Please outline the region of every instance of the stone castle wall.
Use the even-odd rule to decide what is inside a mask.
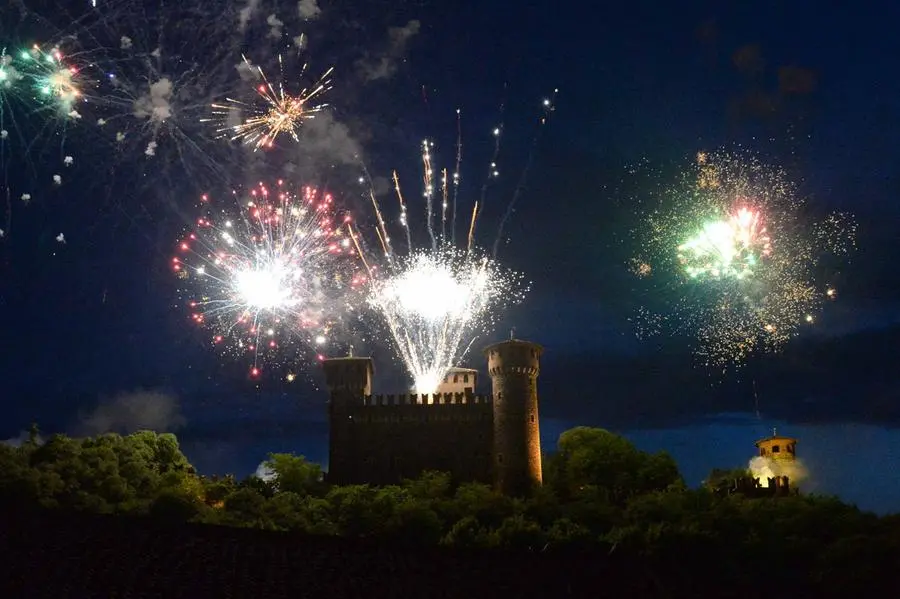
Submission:
[[[336,482],[363,482],[380,485],[401,483],[403,479],[416,477],[425,470],[439,470],[448,472],[460,481],[476,481],[490,483],[492,478],[493,418],[491,396],[455,394],[426,395],[402,394],[361,396],[350,398],[345,395],[332,396],[332,401],[342,402],[335,414],[340,420],[331,422],[332,430],[343,442],[332,446],[334,467],[329,474],[329,480]]]

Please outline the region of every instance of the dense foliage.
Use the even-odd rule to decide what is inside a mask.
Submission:
[[[848,555],[866,555],[867,569],[900,556],[900,517],[878,518],[832,498],[802,496],[755,498],[685,487],[673,458],[664,453],[646,454],[623,438],[603,430],[580,427],[561,434],[557,453],[544,457],[545,485],[527,498],[506,497],[479,483],[456,483],[443,473],[431,472],[397,486],[327,485],[320,467],[292,454],[272,454],[266,461],[267,479],[251,476],[243,480],[199,477],[181,452],[174,435],[144,431],[125,436],[107,434],[78,440],[58,435],[41,444],[35,435],[19,447],[0,445],[0,497],[7,503],[22,503],[103,513],[143,514],[157,518],[323,535],[388,539],[398,542],[476,547],[518,547],[549,551],[564,548],[597,548],[659,558],[714,557],[737,564],[746,559],[783,564],[817,576],[842,571]],[[775,572],[766,574],[772,584],[778,580]],[[847,571],[849,577],[865,575]]]

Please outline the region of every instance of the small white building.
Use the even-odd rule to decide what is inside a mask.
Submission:
[[[453,367],[448,371],[436,392],[440,394],[449,393],[457,393],[474,394],[476,387],[478,370],[473,369]]]

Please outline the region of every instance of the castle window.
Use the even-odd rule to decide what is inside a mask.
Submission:
[[[793,454],[795,453],[795,449],[794,444],[789,444],[787,447],[787,449],[788,453]]]
[[[780,451],[780,446],[778,445],[773,445],[772,448],[772,453],[779,453]]]
[[[501,454],[499,454],[497,455],[498,463],[502,464],[503,462],[503,455]]]
[[[531,423],[534,423],[535,421],[535,415],[532,414],[530,418]]]
[[[469,377],[468,374],[464,374],[463,378],[463,382],[465,383],[469,383],[468,382]]]
[[[458,374],[454,374],[453,381],[455,383],[459,382],[458,381]]]
[[[765,448],[760,448],[760,456],[764,456],[763,457],[766,455],[766,451]]]

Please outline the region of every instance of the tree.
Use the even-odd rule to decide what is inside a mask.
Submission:
[[[224,509],[227,515],[226,522],[234,525],[246,527],[273,528],[273,524],[265,511],[267,499],[256,490],[250,487],[244,487],[237,489],[224,500]]]
[[[450,530],[441,541],[442,544],[447,545],[470,548],[477,548],[494,547],[500,544],[499,538],[497,534],[482,526],[476,518],[472,516],[466,516],[455,523]]]
[[[539,525],[535,522],[526,518],[522,515],[517,515],[505,518],[500,527],[496,531],[500,544],[505,547],[528,548],[534,550],[540,550],[546,543],[546,536]]]
[[[418,478],[405,480],[403,484],[404,488],[408,489],[411,495],[417,499],[428,500],[434,500],[445,499],[451,497],[452,486],[451,475],[445,472],[431,471],[424,471]]]
[[[633,494],[644,493],[664,489],[670,485],[683,483],[674,460],[664,452],[651,455],[638,449],[626,439],[602,429],[586,427],[577,427],[561,434],[558,444],[558,451],[552,463],[551,483],[561,498],[572,498],[588,486],[604,490],[613,502],[622,502]]]
[[[369,536],[379,531],[384,522],[383,514],[377,509],[385,504],[383,500],[376,503],[376,489],[367,485],[347,485],[338,487],[332,487],[325,498],[331,508],[332,520],[337,526],[340,534],[352,537]]]
[[[254,475],[251,475],[246,478],[237,484],[237,488],[243,488],[252,489],[265,498],[270,498],[274,496],[276,492],[275,484],[274,481],[266,480]]]
[[[560,518],[554,522],[547,530],[547,541],[552,547],[561,548],[570,547],[585,548],[591,545],[593,541],[593,536],[588,528],[567,518]]]
[[[467,483],[459,486],[455,494],[450,508],[449,521],[458,520],[467,516],[473,516],[481,525],[493,528],[499,526],[504,519],[515,514],[516,503],[513,499],[494,490],[488,486],[480,483]]]
[[[307,461],[304,456],[285,453],[270,453],[265,465],[273,472],[275,487],[279,492],[289,492],[301,495],[318,495],[324,491],[324,476],[320,465]]]
[[[163,521],[180,522],[188,522],[198,517],[206,506],[195,496],[186,494],[175,490],[165,490],[156,497],[149,508],[149,515]]]
[[[395,505],[391,515],[388,520],[385,527],[385,533],[387,537],[405,542],[414,543],[435,544],[439,542],[443,533],[443,524],[437,513],[425,502],[418,500],[409,500]]]
[[[202,479],[203,497],[206,504],[212,507],[219,508],[223,507],[225,498],[233,492],[237,487],[235,479],[233,475],[228,475],[222,478],[216,478]]]
[[[264,508],[266,516],[277,528],[285,530],[297,530],[306,531],[310,528],[305,508],[304,497],[294,492],[279,492],[266,502]]]

